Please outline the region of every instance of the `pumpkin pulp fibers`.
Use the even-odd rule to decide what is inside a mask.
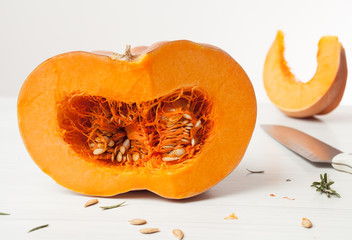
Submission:
[[[197,155],[213,131],[214,122],[212,118],[212,107],[211,100],[204,91],[199,88],[184,88],[175,91],[167,95],[150,101],[135,103],[128,103],[99,96],[92,96],[76,92],[67,94],[65,98],[57,104],[58,112],[57,119],[62,136],[75,152],[81,155],[87,160],[108,164],[123,166],[149,167],[158,168],[171,165],[185,163]]]

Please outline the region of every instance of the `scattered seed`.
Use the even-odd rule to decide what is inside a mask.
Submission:
[[[185,126],[190,127],[192,128],[193,127],[193,123],[189,123]]]
[[[106,136],[103,136],[106,142],[109,142],[110,140],[110,138]]]
[[[105,152],[105,149],[100,148],[96,148],[93,152],[94,155],[99,155]]]
[[[143,228],[139,230],[141,232],[139,233],[146,234],[150,234],[154,233],[159,232],[159,228]]]
[[[49,226],[49,224],[44,224],[46,225],[42,225],[34,228],[28,231],[28,233],[41,229]]]
[[[89,147],[93,149],[94,148],[96,147],[96,144],[93,142],[92,141],[89,145]]]
[[[194,147],[196,143],[196,142],[195,138],[192,138],[191,143],[192,147]]]
[[[195,128],[200,128],[201,126],[201,120],[198,120],[196,124],[195,123]]]
[[[125,146],[121,146],[120,149],[121,154],[124,155],[126,151],[126,147]]]
[[[177,149],[173,151],[173,155],[177,156],[178,157],[184,154],[185,153],[185,149],[183,148],[179,148],[181,149]]]
[[[179,240],[182,240],[184,236],[184,233],[179,229],[174,229],[172,232],[175,237]]]
[[[163,157],[162,160],[165,161],[174,161],[179,159],[179,157]]]
[[[131,140],[127,139],[123,142],[123,146],[127,149],[131,148],[130,147],[130,141]]]
[[[133,220],[129,220],[128,222],[133,225],[142,225],[147,223],[147,221],[143,219],[131,219]]]
[[[102,142],[102,139],[100,137],[96,137],[95,140],[97,142]]]
[[[127,161],[131,161],[131,154],[127,154]]]
[[[117,161],[120,162],[122,161],[123,157],[120,151],[117,156]]]
[[[189,123],[189,121],[187,120],[185,120],[181,123],[185,125]]]
[[[125,162],[126,160],[126,156],[123,156],[122,161]]]
[[[139,153],[136,152],[132,154],[132,157],[133,161],[138,161],[139,157]]]
[[[305,218],[302,218],[302,223],[301,223],[303,227],[307,228],[311,228],[312,227],[312,223],[309,219]]]
[[[115,159],[115,154],[113,152],[111,155],[111,161],[113,162]]]
[[[190,115],[185,113],[184,115],[183,113],[183,117],[190,120],[191,119],[193,118],[190,116]]]
[[[109,147],[113,147],[115,143],[113,140],[110,140],[108,144]]]
[[[188,143],[191,142],[187,139],[184,138],[180,140],[184,142],[186,143]]]
[[[98,199],[92,199],[90,200],[89,200],[85,203],[84,207],[88,207],[96,204],[99,202]]]

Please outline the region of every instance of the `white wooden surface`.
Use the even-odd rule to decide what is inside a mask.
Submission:
[[[41,172],[30,158],[21,141],[17,126],[16,109],[16,99],[7,99],[1,98],[0,106],[0,212],[12,213],[10,216],[0,216],[0,239],[156,239],[175,239],[171,232],[173,228],[180,228],[185,232],[185,239],[343,239],[352,239],[352,175],[336,171],[328,165],[315,166],[280,145],[264,133],[259,124],[266,123],[281,124],[296,127],[344,151],[352,151],[352,106],[341,106],[331,114],[307,120],[288,119],[271,105],[260,105],[258,109],[258,121],[253,137],[246,154],[238,167],[227,178],[205,193],[190,199],[177,201],[164,199],[147,191],[133,192],[110,198],[99,198],[100,204],[87,208],[83,208],[84,203],[92,198],[77,194],[58,185],[48,176]],[[332,186],[342,195],[341,199],[333,197],[329,199],[315,191],[310,185],[314,181],[319,179],[319,174],[326,172],[336,183]],[[151,235],[143,235],[138,232],[141,227],[130,225],[127,221],[133,218],[143,218],[148,220],[148,224],[142,227],[157,227],[162,231]],[[98,206],[115,204],[127,200],[125,207],[104,211]],[[302,217],[310,218],[314,228],[306,229],[301,226]],[[29,233],[28,230],[41,224],[51,224],[48,228]],[[248,174],[246,168],[253,170],[265,170],[265,174]],[[223,218],[234,212],[239,220],[225,220]],[[287,200],[285,196],[296,200]],[[275,194],[276,198],[269,195]]]

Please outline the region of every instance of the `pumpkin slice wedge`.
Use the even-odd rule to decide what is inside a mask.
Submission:
[[[110,196],[129,191],[146,189],[167,198],[177,199],[191,197],[207,190],[228,175],[240,162],[250,141],[256,120],[256,99],[251,82],[239,64],[223,51],[217,48],[184,40],[154,44],[150,47],[127,48],[124,55],[110,52],[69,52],[51,58],[39,65],[28,77],[23,85],[18,98],[18,122],[23,141],[32,158],[39,167],[61,185],[80,193],[99,196]]]
[[[335,36],[326,36],[322,37],[318,44],[317,63],[317,69],[315,74],[311,80],[305,83],[298,80],[291,72],[284,57],[284,36],[282,31],[278,31],[276,38],[271,47],[266,57],[263,76],[264,84],[269,99],[273,102],[275,106],[287,115],[292,117],[301,118],[310,117],[315,115],[326,114],[335,109],[341,101],[345,88],[347,77],[347,68],[345,52],[342,45]]]

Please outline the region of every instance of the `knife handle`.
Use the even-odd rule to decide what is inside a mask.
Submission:
[[[341,153],[337,155],[332,159],[332,166],[336,169],[340,171],[342,171],[347,172],[352,174],[352,154],[346,153]]]

